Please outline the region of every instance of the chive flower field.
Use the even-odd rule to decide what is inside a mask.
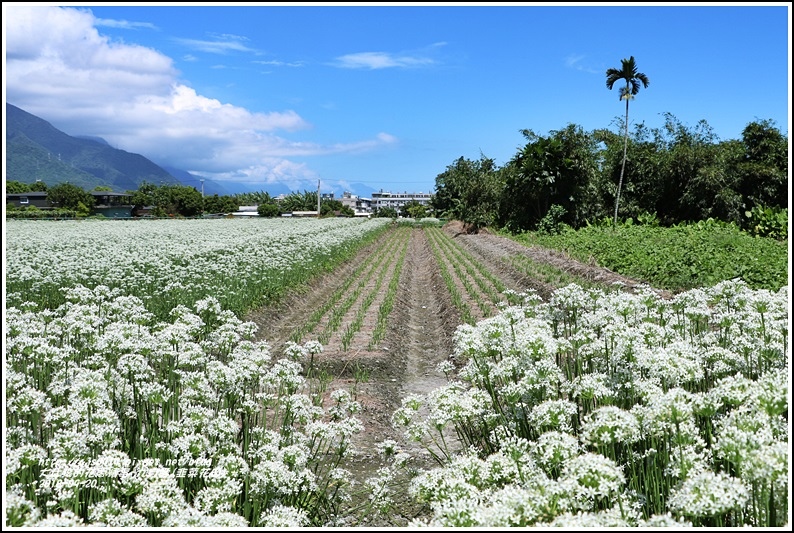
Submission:
[[[376,517],[386,525],[408,499],[424,511],[410,518],[411,527],[785,527],[790,523],[789,384],[790,289],[753,290],[737,279],[663,298],[647,285],[634,292],[569,284],[544,301],[531,290],[510,290],[436,227],[401,228],[387,219],[256,219],[246,220],[6,221],[5,338],[5,522],[9,526],[212,527],[341,527],[361,525]],[[386,271],[388,261],[402,266],[410,235],[431,239],[441,290],[478,293],[459,308],[472,310],[454,331],[454,349],[439,367],[447,383],[426,394],[406,394],[391,417],[397,437],[374,445],[378,468],[364,479],[354,473],[349,462],[359,452],[356,437],[367,430],[357,396],[345,387],[328,390],[305,369],[326,347],[304,326],[283,348],[261,339],[256,323],[243,320],[246,311],[270,304],[321,273],[330,273],[372,241],[394,235],[393,250],[374,259],[370,271],[374,287],[394,297],[401,270]],[[364,313],[378,314],[377,327],[386,328],[393,300],[377,306],[363,283],[353,288],[363,301],[354,327],[361,328]],[[422,449],[436,465],[417,467],[409,450]],[[467,286],[456,280],[465,273],[473,279]]]

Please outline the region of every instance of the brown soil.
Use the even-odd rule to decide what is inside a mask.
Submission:
[[[445,376],[436,369],[438,363],[448,359],[453,349],[452,336],[457,326],[463,322],[442,276],[441,266],[433,254],[433,245],[427,231],[417,228],[397,227],[366,247],[331,274],[325,275],[283,299],[277,306],[258,310],[245,318],[259,324],[259,338],[267,340],[276,356],[295,330],[307,321],[315,311],[325,306],[328,310],[313,330],[299,341],[316,340],[323,331],[329,336],[322,353],[315,356],[311,365],[332,377],[327,391],[344,388],[354,391],[362,410],[358,415],[366,427],[355,443],[359,453],[353,459],[353,470],[363,479],[381,466],[374,444],[387,439],[395,440],[416,457],[416,466],[427,468],[434,466],[428,453],[405,440],[400,432],[392,428],[391,416],[408,394],[425,394],[447,383]],[[451,222],[442,229],[451,241],[500,280],[505,287],[518,291],[533,289],[545,300],[550,296],[555,287],[528,277],[504,260],[510,256],[525,255],[536,261],[552,265],[582,279],[607,284],[621,281],[629,291],[639,283],[593,264],[584,264],[555,251],[526,246],[489,232],[467,233],[461,223]],[[370,341],[377,322],[377,314],[403,251],[404,259],[393,309],[388,318],[385,337],[374,346]],[[448,271],[455,275],[455,284],[476,321],[487,313],[486,294],[478,288],[479,303],[466,291],[450,260],[444,259]],[[367,524],[383,526],[405,526],[421,509],[405,508],[387,524]],[[340,338],[357,317],[364,316],[359,329],[344,347]],[[344,302],[350,303],[333,331],[330,316]],[[378,293],[365,309],[361,309],[367,294]],[[491,301],[490,314],[496,313],[496,305]]]

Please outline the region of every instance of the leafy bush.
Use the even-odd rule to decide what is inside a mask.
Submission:
[[[643,212],[637,215],[637,219],[638,223],[645,226],[658,227],[660,223],[659,219],[656,213]]]
[[[748,232],[755,236],[768,237],[781,240],[786,240],[788,235],[788,210],[784,208],[763,206],[755,206],[749,211],[745,211],[745,216],[749,219],[748,224]]]
[[[539,221],[537,229],[539,234],[548,235],[554,235],[562,233],[564,229],[567,225],[562,221],[567,211],[564,207],[556,204],[553,204],[544,217]]]
[[[278,206],[274,203],[263,203],[265,204],[260,204],[257,208],[258,215],[262,217],[274,217],[279,216],[280,212]]]

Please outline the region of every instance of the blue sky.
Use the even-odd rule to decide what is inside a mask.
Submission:
[[[478,159],[482,154],[504,165],[525,142],[522,128],[544,135],[573,123],[589,131],[607,127],[619,132],[625,108],[617,88],[606,89],[605,71],[632,55],[651,83],[630,103],[630,123],[662,128],[666,112],[692,128],[705,119],[720,139],[738,139],[748,122],[770,118],[786,136],[790,126],[790,3],[613,5],[504,3],[500,4],[273,4],[67,4],[49,5],[3,2],[4,100],[40,117],[69,134],[100,136],[118,148],[141,154],[159,164],[183,169],[226,184],[240,183],[255,191],[276,183],[297,191],[317,189],[341,191],[356,183],[388,191],[433,192],[436,177],[458,158]]]

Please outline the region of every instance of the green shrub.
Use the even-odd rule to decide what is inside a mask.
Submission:
[[[556,235],[562,233],[564,229],[567,225],[562,221],[567,211],[564,207],[556,204],[554,204],[549,209],[545,216],[539,221],[537,229],[538,233],[544,235]]]
[[[750,211],[746,211],[745,215],[748,219],[748,232],[753,235],[783,240],[787,240],[788,222],[788,208],[761,206],[755,206]]]
[[[257,210],[259,217],[276,217],[280,215],[280,211],[278,206],[274,203],[265,203],[258,205]]]

